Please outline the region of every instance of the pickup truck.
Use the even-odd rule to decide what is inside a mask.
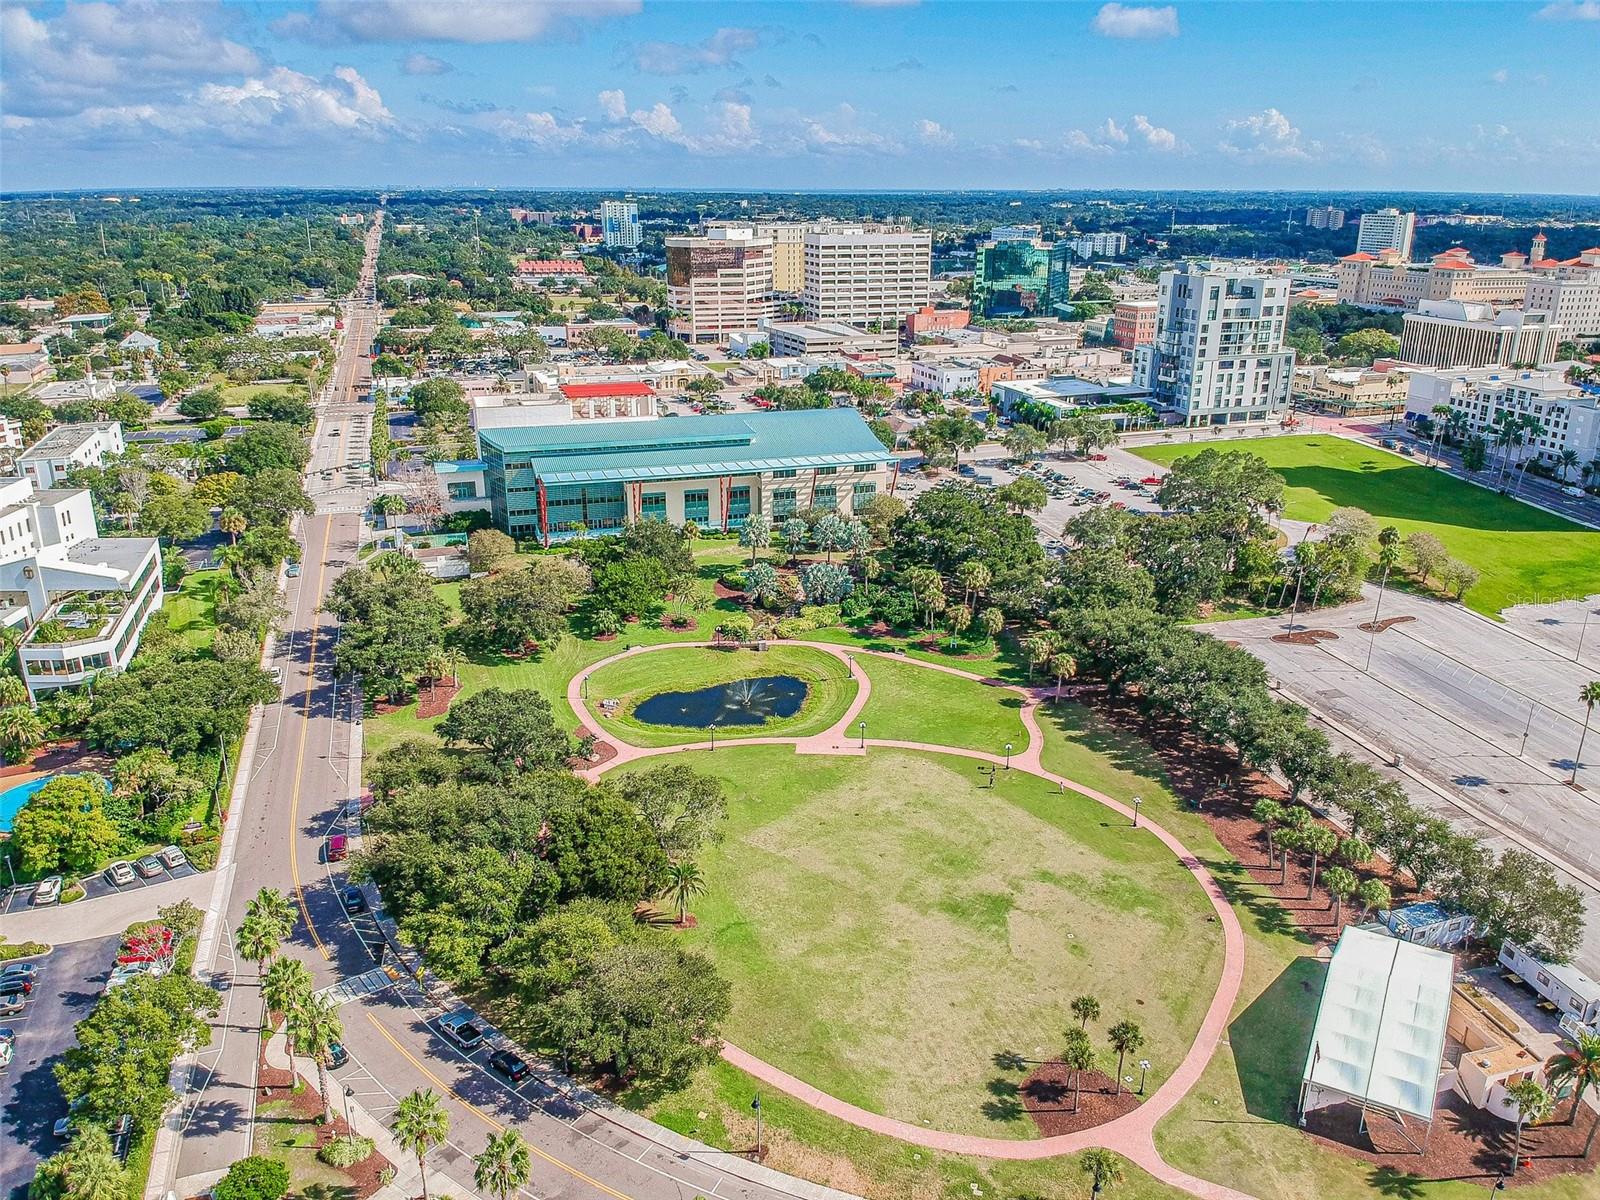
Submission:
[[[465,1052],[470,1053],[479,1047],[484,1039],[483,1032],[468,1015],[459,1014],[440,1019],[438,1026],[441,1034]]]

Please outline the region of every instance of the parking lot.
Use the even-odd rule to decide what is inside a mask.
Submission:
[[[21,1014],[0,1019],[0,1025],[15,1031],[14,1061],[0,1072],[0,1141],[7,1149],[0,1157],[0,1199],[16,1200],[24,1197],[37,1165],[64,1145],[53,1136],[53,1124],[66,1112],[52,1067],[74,1042],[74,1026],[90,1012],[101,993],[121,938],[112,936],[60,946],[44,958],[32,960],[39,968],[34,990]]]
[[[121,885],[112,882],[103,871],[78,881],[85,891],[85,899],[94,899],[126,892],[132,892],[191,877],[198,873],[187,861],[171,869],[156,860],[159,869],[147,878],[136,870],[132,880]],[[23,911],[32,907],[35,884],[30,883],[9,887],[4,894],[4,903],[0,907],[0,915]]]

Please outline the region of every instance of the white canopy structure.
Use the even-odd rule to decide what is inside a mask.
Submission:
[[[1431,1123],[1440,1074],[1455,966],[1451,954],[1354,926],[1345,928],[1332,957],[1302,1078],[1301,1113],[1348,1100],[1364,1111],[1375,1110],[1401,1121],[1408,1115]]]

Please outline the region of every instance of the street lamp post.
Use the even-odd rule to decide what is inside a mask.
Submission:
[[[354,1142],[354,1133],[350,1118],[349,1111],[350,1100],[354,1093],[352,1088],[347,1085],[343,1089],[344,1101],[344,1107],[347,1132],[347,1140],[352,1146]]]
[[[1148,1059],[1143,1059],[1138,1062],[1141,1072],[1138,1091],[1141,1096],[1145,1093],[1146,1076],[1151,1064]]]
[[[1525,756],[1527,743],[1531,733],[1531,728],[1534,718],[1539,707],[1537,701],[1530,701],[1530,711],[1528,721],[1522,739],[1521,746],[1519,750],[1519,756]]]
[[[762,1105],[760,1096],[756,1093],[751,1103],[751,1107],[754,1111],[756,1116],[756,1135],[755,1160],[759,1163],[762,1157]]]
[[[858,731],[860,742],[860,748],[865,749],[865,738],[866,722],[861,720],[858,724]]]
[[[1137,828],[1138,824],[1140,807],[1142,803],[1141,797],[1136,795],[1132,798],[1133,816],[1133,827]]]
[[[1577,663],[1580,659],[1590,619],[1593,615],[1600,615],[1600,609],[1588,609],[1586,611],[1583,625],[1580,631],[1580,637],[1573,661]]]
[[[1013,743],[1007,742],[1005,748],[1005,769],[1009,771],[1010,767],[1010,761],[1013,750]]]
[[[715,749],[715,731],[716,727],[714,723],[713,723],[708,726],[710,738],[710,749],[713,753]]]

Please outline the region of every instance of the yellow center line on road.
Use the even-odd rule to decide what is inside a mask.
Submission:
[[[299,834],[299,810],[312,697],[315,689],[318,648],[318,629],[314,608],[310,631],[308,669],[308,680],[301,711],[302,726],[298,746],[292,793],[289,823],[289,837],[291,874],[295,895],[307,930],[324,959],[331,959],[331,952],[318,934],[306,903],[295,849]],[[318,573],[313,598],[320,597],[322,581],[325,575],[327,549],[331,536],[332,518],[328,517],[323,540],[318,553]]]
[[[496,1132],[502,1132],[506,1126],[468,1101],[430,1070],[398,1041],[379,1021],[375,1014],[369,1011],[366,1015],[381,1035],[406,1059],[429,1080]],[[616,1190],[544,1151],[531,1143],[527,1143],[530,1152],[566,1173],[617,1200],[632,1200],[626,1194]]]

